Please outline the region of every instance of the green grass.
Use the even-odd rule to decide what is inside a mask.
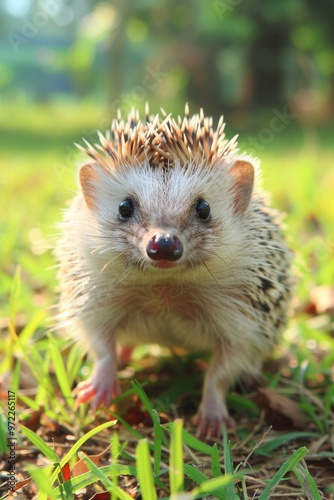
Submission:
[[[118,457],[128,460],[128,455],[119,450],[118,433],[113,434],[111,439],[112,455],[111,465],[99,468],[87,455],[79,454],[90,472],[75,476],[71,475],[71,466],[65,469],[83,444],[90,438],[104,429],[115,425],[115,420],[97,427],[79,439],[76,443],[62,459],[38,436],[26,427],[21,426],[21,430],[38,449],[50,462],[50,466],[42,470],[36,467],[30,467],[29,472],[38,487],[39,499],[74,499],[74,493],[79,489],[100,480],[106,490],[117,498],[128,500],[132,497],[117,486],[117,478],[119,474],[136,475],[143,500],[155,500],[157,496],[157,489],[163,487],[167,494],[175,498],[185,494],[185,483],[190,480],[195,486],[187,490],[186,497],[190,500],[208,495],[214,495],[220,500],[231,500],[240,498],[239,493],[242,487],[244,498],[248,498],[245,482],[245,475],[250,472],[246,469],[237,471],[234,467],[230,443],[228,441],[226,428],[223,429],[223,445],[221,451],[216,444],[209,446],[204,444],[183,430],[183,421],[179,419],[168,425],[161,425],[158,416],[154,422],[155,435],[170,434],[170,441],[163,454],[156,438],[151,444],[147,438],[136,435],[137,441],[135,452],[135,466],[117,465]],[[264,488],[258,499],[263,500],[268,499],[280,482],[290,471],[294,472],[304,491],[312,491],[313,500],[321,498],[314,481],[308,470],[300,463],[308,451],[306,447],[301,447],[290,455]],[[186,442],[187,447],[205,454],[210,460],[211,466],[206,474],[201,473],[196,466],[184,463],[184,447]],[[143,400],[149,413],[155,412],[145,396]],[[169,488],[163,485],[162,480],[166,479],[167,472],[169,477]],[[222,456],[224,463],[224,471],[222,471],[221,464]],[[153,472],[152,461],[155,465]],[[115,453],[115,446],[117,450],[117,457]],[[142,394],[139,389],[138,396]]]
[[[18,431],[18,445],[33,450],[38,449],[49,465],[41,469],[36,458],[19,464],[20,470],[31,475],[38,490],[38,498],[74,498],[75,491],[87,484],[94,488],[98,480],[113,498],[129,498],[118,475],[135,475],[143,500],[153,500],[158,496],[177,498],[186,493],[187,498],[200,498],[211,494],[220,499],[253,498],[267,499],[274,490],[285,493],[293,475],[295,491],[307,498],[320,498],[330,487],[332,481],[318,478],[313,461],[333,458],[333,449],[315,445],[332,433],[334,394],[333,384],[334,347],[332,318],[328,314],[310,315],[302,311],[309,300],[310,292],[316,285],[331,285],[334,274],[334,186],[333,153],[329,130],[302,130],[293,122],[258,153],[262,160],[264,186],[271,193],[274,205],[286,212],[287,237],[295,253],[296,289],[294,303],[296,310],[275,354],[277,359],[284,356],[288,363],[277,373],[270,372],[266,375],[268,385],[287,397],[297,400],[306,421],[305,430],[270,432],[252,395],[243,397],[233,392],[229,397],[229,405],[240,417],[240,424],[229,441],[225,430],[222,442],[216,446],[195,438],[188,419],[161,424],[162,413],[188,415],[199,401],[200,376],[190,368],[194,364],[192,358],[163,359],[147,367],[139,349],[132,367],[140,383],[131,383],[126,373],[121,376],[125,391],[119,399],[117,434],[111,422],[108,432],[99,427],[116,415],[102,410],[95,417],[85,406],[76,410],[71,393],[73,385],[83,378],[87,363],[82,357],[78,346],[68,346],[66,341],[49,335],[49,308],[56,300],[56,284],[54,262],[50,248],[56,232],[55,225],[75,188],[75,163],[80,158],[72,144],[85,136],[92,140],[92,129],[102,128],[108,117],[100,109],[87,105],[80,108],[70,105],[53,107],[6,107],[0,118],[1,148],[0,173],[1,295],[0,377],[5,377],[5,385],[17,394],[17,413],[19,422],[29,428]],[[67,462],[71,468],[88,444],[99,452],[111,443],[111,453],[97,465],[88,457],[81,456],[89,469],[81,475],[62,480],[61,471]],[[70,434],[73,440],[65,441],[63,452],[56,452],[48,436],[50,422],[66,429],[61,435]],[[144,412],[149,425],[127,423],[129,400],[136,412]],[[6,414],[4,410],[0,424],[0,450],[6,453]],[[32,389],[21,387],[20,372],[27,373]],[[255,124],[253,129],[243,131],[243,138],[258,132]],[[29,431],[34,415],[38,422],[36,432]],[[156,373],[156,380],[147,382],[149,374]],[[0,498],[6,497],[0,489]]]

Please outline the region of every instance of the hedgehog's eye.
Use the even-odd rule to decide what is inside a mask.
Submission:
[[[134,212],[134,206],[133,202],[131,198],[126,198],[120,203],[118,208],[119,216],[120,220],[125,220],[131,218]]]
[[[195,207],[198,218],[204,221],[208,221],[210,217],[210,207],[209,203],[202,199],[198,199]]]

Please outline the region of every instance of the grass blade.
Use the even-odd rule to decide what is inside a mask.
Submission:
[[[49,341],[50,339],[51,359],[54,365],[55,373],[56,377],[62,392],[64,398],[71,409],[74,410],[74,399],[72,395],[72,391],[69,383],[63,360],[60,350],[53,337],[50,336]]]
[[[107,488],[110,493],[114,493],[116,496],[122,500],[133,500],[132,497],[120,488],[114,485],[104,473],[101,469],[100,469],[90,460],[88,456],[82,455],[82,459],[87,466],[96,476],[103,484]]]
[[[184,444],[195,450],[200,452],[206,455],[211,456],[212,451],[212,447],[201,441],[187,432],[187,431],[183,429],[182,433],[182,437]],[[167,430],[167,431],[171,433],[173,428],[173,423],[162,424],[162,428]]]
[[[135,429],[122,418],[121,416],[114,412],[109,412],[130,432],[131,433],[132,433],[135,438],[139,440],[144,438],[143,437],[142,434]]]
[[[217,444],[215,443],[212,448],[211,461],[211,467],[213,475],[213,477],[218,477],[222,475],[219,459],[218,448]]]
[[[228,436],[227,429],[225,424],[222,425],[223,433],[223,437],[224,459],[225,475],[229,477],[233,477],[234,471],[233,461],[230,442],[228,440]],[[226,498],[229,500],[240,499],[235,490],[234,483],[231,481],[229,481],[226,486]]]
[[[119,436],[117,432],[116,432],[112,434],[111,441],[111,462],[113,466],[116,466],[118,462],[119,452],[120,454],[120,447]],[[118,474],[114,472],[113,471],[112,477],[112,481],[115,486],[119,485],[118,484]],[[112,500],[116,500],[116,496],[114,492],[112,494]]]
[[[71,479],[71,484],[73,492],[83,489],[92,484],[96,479],[96,474],[91,470],[82,474]],[[115,466],[107,466],[99,467],[100,472],[105,476],[122,475],[131,475],[135,476],[137,473],[137,469],[132,466],[127,466],[121,465]],[[59,486],[55,488],[57,495],[58,500],[62,499],[60,491]]]
[[[66,372],[69,386],[72,387],[79,373],[82,362],[82,347],[78,344],[73,344],[69,352],[66,364]]]
[[[87,433],[78,440],[62,459],[60,464],[62,468],[72,457],[80,448],[86,441],[96,434],[97,434],[103,430],[115,425],[117,421],[116,420],[112,421],[106,422],[96,427]]]
[[[156,500],[157,497],[155,488],[154,483],[150,460],[150,455],[148,442],[145,438],[138,443],[136,450],[136,456],[137,474],[140,486],[141,491],[141,495],[144,500]]]
[[[154,433],[154,475],[157,476],[159,475],[161,463],[161,455],[162,441],[165,436],[164,435],[160,422],[159,416],[155,409],[153,411]]]
[[[202,473],[195,468],[195,467],[188,464],[184,464],[184,473],[197,484],[200,486],[201,485],[205,482],[209,479]],[[218,497],[218,500],[225,500],[227,499],[226,492],[224,487],[223,486],[221,491],[216,490],[214,494],[217,499]],[[221,475],[220,473],[220,477],[224,477]]]
[[[20,333],[19,338],[20,336],[20,341],[21,345],[27,345],[31,340],[33,336],[38,328],[46,318],[46,314],[45,310],[41,309],[31,318],[31,319],[24,327]]]
[[[269,456],[273,450],[285,444],[290,441],[301,438],[314,437],[319,437],[319,434],[314,432],[296,432],[292,432],[281,435],[271,440],[258,448],[253,453],[257,455]]]
[[[330,421],[330,412],[334,405],[334,384],[331,384],[326,394],[325,401],[325,407],[324,411],[325,423],[327,430],[329,430],[330,426],[328,422]]]
[[[11,310],[10,312],[11,316],[11,320],[15,330],[15,323],[17,314],[19,297],[20,296],[21,284],[21,267],[22,266],[18,265],[15,272],[10,293],[10,298],[9,302]]]
[[[275,488],[279,483],[286,473],[292,470],[308,452],[308,449],[305,447],[301,447],[293,453],[291,457],[283,464],[273,478],[269,482],[265,489],[263,491],[258,500],[267,500],[270,496]]]
[[[57,494],[56,489],[53,489],[51,484],[49,475],[46,473],[45,469],[38,467],[29,467],[28,465],[27,470],[33,479],[34,482],[38,488],[38,499],[47,498],[51,500],[57,500]]]
[[[153,407],[151,402],[140,384],[136,381],[131,381],[131,385],[137,395],[142,402],[145,408],[149,414],[152,420],[153,420]]]
[[[19,426],[22,433],[40,450],[42,454],[54,463],[59,461],[59,458],[52,448],[44,442],[42,438],[41,438],[31,430],[23,425],[21,423]]]
[[[8,423],[4,413],[1,412],[0,415],[0,453],[1,455],[5,453],[7,453],[8,449],[7,440]]]
[[[193,466],[188,464],[184,464],[184,473],[192,480],[197,484],[200,485],[209,479],[206,476]]]
[[[305,496],[309,500],[321,500],[322,498],[319,493],[315,482],[313,478],[307,469],[303,467],[299,462],[292,470],[296,475],[304,491]]]
[[[39,404],[34,400],[25,395],[19,393],[19,399],[29,408],[30,408],[35,411],[38,411],[40,408]]]
[[[15,393],[16,403],[17,401],[17,396],[19,393],[20,378],[21,368],[21,361],[22,360],[18,359],[15,364],[13,374],[11,378],[10,390]]]
[[[171,495],[176,495],[183,491],[184,487],[183,464],[183,444],[182,439],[183,421],[180,419],[176,419],[173,425],[171,437],[170,452],[170,485]]]
[[[201,485],[194,489],[192,493],[194,497],[203,495],[204,494],[214,495],[218,497],[217,492],[221,492],[227,489],[228,485],[233,484],[234,476],[229,474],[220,477],[207,480],[201,483]],[[225,495],[224,497],[228,500],[231,500],[235,498],[239,500],[238,496],[229,497]],[[224,498],[220,496],[219,498]]]

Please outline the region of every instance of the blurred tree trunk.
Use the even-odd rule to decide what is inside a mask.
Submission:
[[[109,101],[111,105],[111,113],[114,114],[117,110],[117,104],[125,90],[125,81],[126,63],[128,59],[126,52],[126,27],[128,19],[128,13],[132,11],[129,7],[129,0],[114,0],[113,4],[117,12],[117,31],[114,37],[111,41],[111,46],[109,54],[109,69],[108,73],[109,81]]]
[[[258,34],[251,44],[249,59],[249,65],[253,83],[253,90],[252,101],[254,105],[267,107],[270,106],[277,106],[285,104],[283,93],[284,83],[283,58],[290,42],[290,27],[288,22],[272,23],[264,23],[262,18],[262,25],[259,20],[259,30]]]

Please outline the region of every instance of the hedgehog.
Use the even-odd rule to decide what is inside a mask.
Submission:
[[[99,144],[78,146],[85,155],[78,171],[79,191],[62,219],[60,237],[55,251],[59,266],[60,297],[58,306],[57,325],[62,332],[83,344],[94,359],[94,368],[88,380],[79,383],[74,392],[78,404],[91,402],[94,409],[110,403],[120,392],[117,374],[118,362],[128,363],[135,345],[156,344],[170,348],[180,347],[190,352],[209,355],[200,405],[192,421],[198,435],[214,437],[220,436],[223,422],[230,429],[234,424],[226,404],[227,391],[238,379],[260,376],[264,359],[270,354],[287,320],[291,290],[290,277],[291,253],[282,234],[281,215],[269,206],[267,195],[261,190],[259,160],[238,151],[237,137],[227,140],[224,132],[225,124],[222,116],[214,129],[212,118],[204,116],[203,110],[191,116],[186,104],[185,115],[176,119],[162,110],[162,115],[151,116],[146,106],[145,120],[141,121],[138,110],[132,110],[126,120],[118,113],[106,135],[98,132]]]

